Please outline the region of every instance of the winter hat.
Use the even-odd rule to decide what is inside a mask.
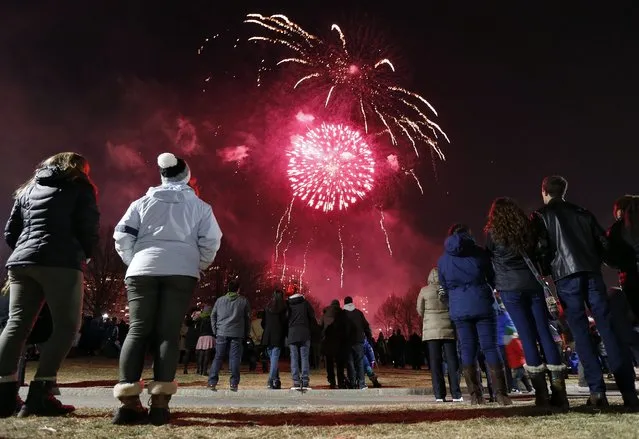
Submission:
[[[163,184],[172,183],[188,183],[191,177],[190,169],[184,160],[175,156],[173,153],[163,153],[158,156],[157,161],[160,171],[161,179]]]

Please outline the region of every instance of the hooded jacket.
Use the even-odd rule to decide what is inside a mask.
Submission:
[[[471,235],[460,233],[448,237],[444,242],[445,251],[438,261],[438,272],[440,285],[449,293],[449,311],[452,320],[491,316],[495,315],[492,287],[494,280],[494,274],[489,256],[485,250],[477,245]]]
[[[114,236],[116,250],[128,268],[126,276],[158,276],[181,275],[199,278],[201,270],[205,270],[213,261],[220,246],[222,234],[210,205],[201,200],[187,184],[167,184],[149,189],[145,196],[133,202],[115,229]]]
[[[215,337],[248,338],[250,333],[250,306],[248,300],[237,293],[230,292],[223,296],[217,299],[211,313],[211,325]]]
[[[312,334],[313,326],[317,324],[314,311],[309,302],[300,294],[293,294],[288,301],[288,344],[300,343],[304,343],[311,340]]]
[[[369,323],[361,310],[355,308],[353,302],[348,304],[345,304],[343,310],[351,326],[349,330],[351,344],[361,344],[368,338],[372,338],[372,334]]]
[[[34,183],[29,186],[18,194],[5,229],[5,240],[13,251],[7,262],[7,267],[22,265],[39,265],[69,268],[80,270],[84,260],[91,257],[98,240],[99,218],[95,190],[89,182],[81,178],[71,179],[68,174],[55,167],[45,167],[36,172]]]
[[[433,268],[428,277],[428,284],[420,290],[417,301],[417,312],[423,319],[422,340],[448,340],[455,339],[455,331],[449,314],[448,303],[441,300],[438,291],[440,286],[438,272],[437,268]]]

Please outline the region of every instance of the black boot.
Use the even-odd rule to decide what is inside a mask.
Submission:
[[[373,373],[369,378],[373,384],[373,388],[380,388],[382,387],[381,383],[379,383],[377,375]]]
[[[536,367],[527,367],[528,374],[529,374],[532,385],[535,391],[535,405],[538,407],[548,407],[550,404],[550,399],[546,377],[546,367],[543,365]]]
[[[210,369],[212,360],[212,350],[210,349],[205,351],[204,352],[203,359],[203,363],[202,367],[203,367],[201,374],[203,376],[208,376],[209,374]]]
[[[512,401],[508,395],[508,391],[506,383],[505,373],[502,365],[489,365],[488,368],[491,377],[492,385],[494,389],[495,399],[497,403],[503,406],[507,406],[512,405]]]
[[[569,401],[567,395],[564,371],[566,366],[560,365],[547,365],[551,373],[551,390],[550,405],[561,410],[569,410]]]
[[[467,388],[470,395],[471,405],[480,405],[485,403],[481,386],[478,379],[478,373],[477,368],[474,364],[473,366],[467,366],[463,367],[463,373]]]
[[[176,393],[177,389],[177,384],[174,382],[153,382],[149,384],[148,390],[151,395],[150,409],[149,414],[150,423],[156,426],[160,426],[169,423],[170,419],[169,403],[172,395]]]
[[[203,357],[203,351],[201,350],[197,350],[196,353],[196,364],[197,368],[196,373],[197,375],[201,375],[202,373],[203,365],[202,367]]]
[[[598,407],[596,408],[608,407],[609,403],[607,399],[606,394],[602,392],[592,392],[587,402],[587,406]]]
[[[52,389],[55,384],[53,381],[32,381],[30,384],[27,398],[17,417],[25,417],[30,415],[49,416],[63,416],[75,411],[75,407],[68,405],[64,405],[52,394]]]
[[[10,382],[0,383],[0,418],[6,418],[12,416],[21,409],[22,403],[18,393],[19,387],[19,383],[16,381]]]

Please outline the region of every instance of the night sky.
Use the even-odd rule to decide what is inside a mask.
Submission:
[[[396,65],[400,84],[425,96],[439,111],[439,123],[451,138],[451,145],[443,145],[448,161],[437,164],[436,179],[429,158],[416,167],[426,189],[423,197],[409,179],[388,189],[390,238],[394,245],[394,258],[389,258],[379,234],[376,216],[361,209],[348,219],[349,243],[374,260],[355,263],[349,252],[345,286],[382,297],[390,290],[403,291],[411,283],[423,281],[439,253],[446,228],[453,222],[467,222],[478,233],[493,197],[514,196],[528,211],[540,205],[540,180],[547,174],[560,173],[570,181],[568,198],[592,210],[606,228],[610,224],[613,199],[625,193],[638,192],[636,174],[639,153],[636,144],[639,86],[639,16],[632,2],[593,3],[596,7],[558,2],[455,2],[388,2],[372,7],[370,2],[231,2],[191,1],[167,6],[160,2],[47,2],[28,6],[18,2],[0,7],[0,141],[4,154],[4,171],[0,175],[1,206],[8,215],[11,191],[26,179],[38,161],[60,150],[77,150],[91,160],[105,223],[115,223],[128,203],[158,181],[154,165],[156,154],[175,147],[178,118],[193,127],[198,137],[196,152],[187,158],[203,187],[203,197],[212,204],[227,238],[256,259],[272,253],[273,230],[287,203],[286,186],[264,168],[270,137],[279,127],[264,128],[272,119],[256,115],[284,102],[282,93],[274,94],[283,73],[278,70],[266,74],[263,94],[255,90],[256,65],[264,53],[243,43],[233,50],[233,40],[251,34],[242,21],[247,12],[283,13],[313,33],[330,38],[330,25],[337,21],[348,35],[365,45],[367,41],[384,48]],[[292,244],[291,256],[298,265],[311,229],[320,229],[320,239],[333,239],[336,219],[318,219],[299,212],[299,242]],[[254,160],[242,168],[220,163],[216,150],[243,143],[258,151]],[[325,264],[335,270],[334,249],[317,248],[315,279],[335,277],[318,267]],[[198,55],[203,39],[218,34],[222,36]],[[329,298],[336,287],[317,284],[321,297]],[[358,276],[348,273],[360,264]]]

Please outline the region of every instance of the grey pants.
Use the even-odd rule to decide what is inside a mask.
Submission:
[[[179,357],[180,329],[191,300],[198,279],[187,276],[132,276],[125,279],[127,291],[129,310],[130,328],[122,348],[120,358],[120,383],[134,383],[140,380],[144,366],[145,354],[148,348],[153,356],[154,382],[172,382],[175,378]]]
[[[10,286],[10,318],[0,337],[0,381],[17,381],[18,362],[35,321],[45,300],[49,307],[53,323],[53,331],[47,343],[43,344],[35,380],[55,380],[60,366],[72,346],[74,338],[80,326],[83,297],[83,271],[67,268],[39,266],[34,265],[10,268],[9,272]]]

